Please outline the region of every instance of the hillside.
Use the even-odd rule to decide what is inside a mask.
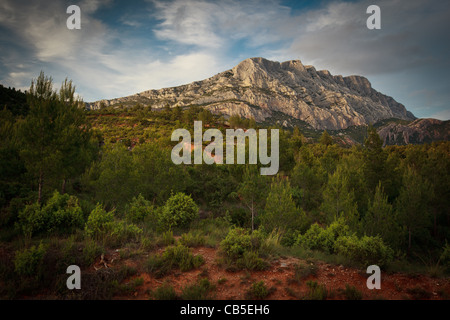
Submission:
[[[408,120],[416,119],[402,104],[372,88],[370,83],[366,78],[359,76],[333,76],[327,70],[318,71],[312,66],[304,65],[298,60],[288,61],[280,63],[260,58],[251,58],[243,61],[233,68],[207,79],[176,87],[145,91],[131,96],[108,100],[103,100],[87,104],[88,108],[95,109],[106,107],[132,106],[139,104],[157,109],[166,107],[185,107],[199,105],[217,114],[233,115],[238,114],[242,117],[249,118],[253,117],[257,122],[276,122],[288,127],[297,126],[322,130],[337,130],[374,123],[384,119],[393,118]]]

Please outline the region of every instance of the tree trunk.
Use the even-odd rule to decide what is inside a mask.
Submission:
[[[66,186],[66,179],[63,179],[62,186],[62,190],[61,188],[62,194],[65,194]]]

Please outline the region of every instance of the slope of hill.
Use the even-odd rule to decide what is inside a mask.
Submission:
[[[224,114],[229,116],[235,114],[248,118],[252,117],[258,122],[276,122],[288,127],[301,124],[306,127],[322,130],[338,130],[377,122],[384,119],[393,118],[408,120],[417,119],[404,106],[393,99],[373,89],[366,78],[359,76],[332,76],[328,70],[318,71],[312,66],[303,65],[300,61],[296,60],[279,63],[261,58],[251,58],[243,61],[233,68],[202,81],[198,81],[185,85],[157,90],[150,90],[126,97],[109,100],[103,100],[87,104],[88,108],[95,109],[105,107],[133,106],[137,104],[148,105],[154,108],[200,105],[216,114]]]
[[[379,128],[377,131],[385,145],[397,145],[416,144],[429,143],[435,141],[450,140],[450,121],[442,121],[435,119],[418,119],[409,123],[399,122],[391,122]]]

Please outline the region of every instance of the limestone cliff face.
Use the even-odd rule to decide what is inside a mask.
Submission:
[[[384,145],[397,145],[416,144],[429,143],[435,141],[446,141],[450,140],[450,121],[442,121],[435,119],[418,119],[414,121],[406,124],[392,122],[378,129],[377,131],[384,143]]]
[[[300,61],[296,60],[279,63],[261,58],[251,58],[243,61],[233,68],[202,81],[198,81],[185,85],[157,90],[150,90],[122,98],[99,101],[89,104],[89,108],[98,108],[103,104],[107,106],[131,106],[139,103],[157,108],[182,106],[200,105],[214,113],[229,115],[237,114],[247,118],[254,117],[257,122],[270,121],[275,115],[285,116],[284,125],[289,126],[293,120],[301,120],[313,128],[333,130],[344,129],[350,126],[367,124],[390,118],[396,118],[406,120],[416,119],[403,105],[373,89],[366,78],[359,76],[332,76],[328,70],[318,71],[312,66],[303,65]]]

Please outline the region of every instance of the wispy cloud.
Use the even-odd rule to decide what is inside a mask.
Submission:
[[[231,67],[240,61],[251,56],[260,56],[279,61],[299,59],[304,63],[328,70],[335,74],[360,74],[368,77],[378,90],[388,93],[417,113],[437,114],[448,107],[448,89],[441,83],[449,83],[449,51],[448,30],[450,26],[450,3],[436,0],[432,1],[420,0],[401,1],[384,0],[376,1],[382,11],[382,30],[370,30],[366,28],[366,9],[373,1],[325,1],[313,8],[293,9],[277,0],[265,1],[250,0],[246,1],[230,0],[217,1],[197,0],[146,0],[137,5],[139,12],[127,10],[121,12],[122,0],[84,0],[72,1],[82,9],[82,29],[74,31],[66,28],[66,2],[60,1],[1,0],[0,8],[0,82],[20,88],[28,86],[32,77],[37,75],[41,69],[54,76],[55,81],[61,81],[67,76],[77,84],[79,93],[88,101],[127,95],[150,89],[176,85],[203,79]],[[411,93],[426,90],[435,92],[432,109],[425,109],[430,103],[429,96]],[[120,13],[112,19],[101,14],[103,10],[114,10]]]

